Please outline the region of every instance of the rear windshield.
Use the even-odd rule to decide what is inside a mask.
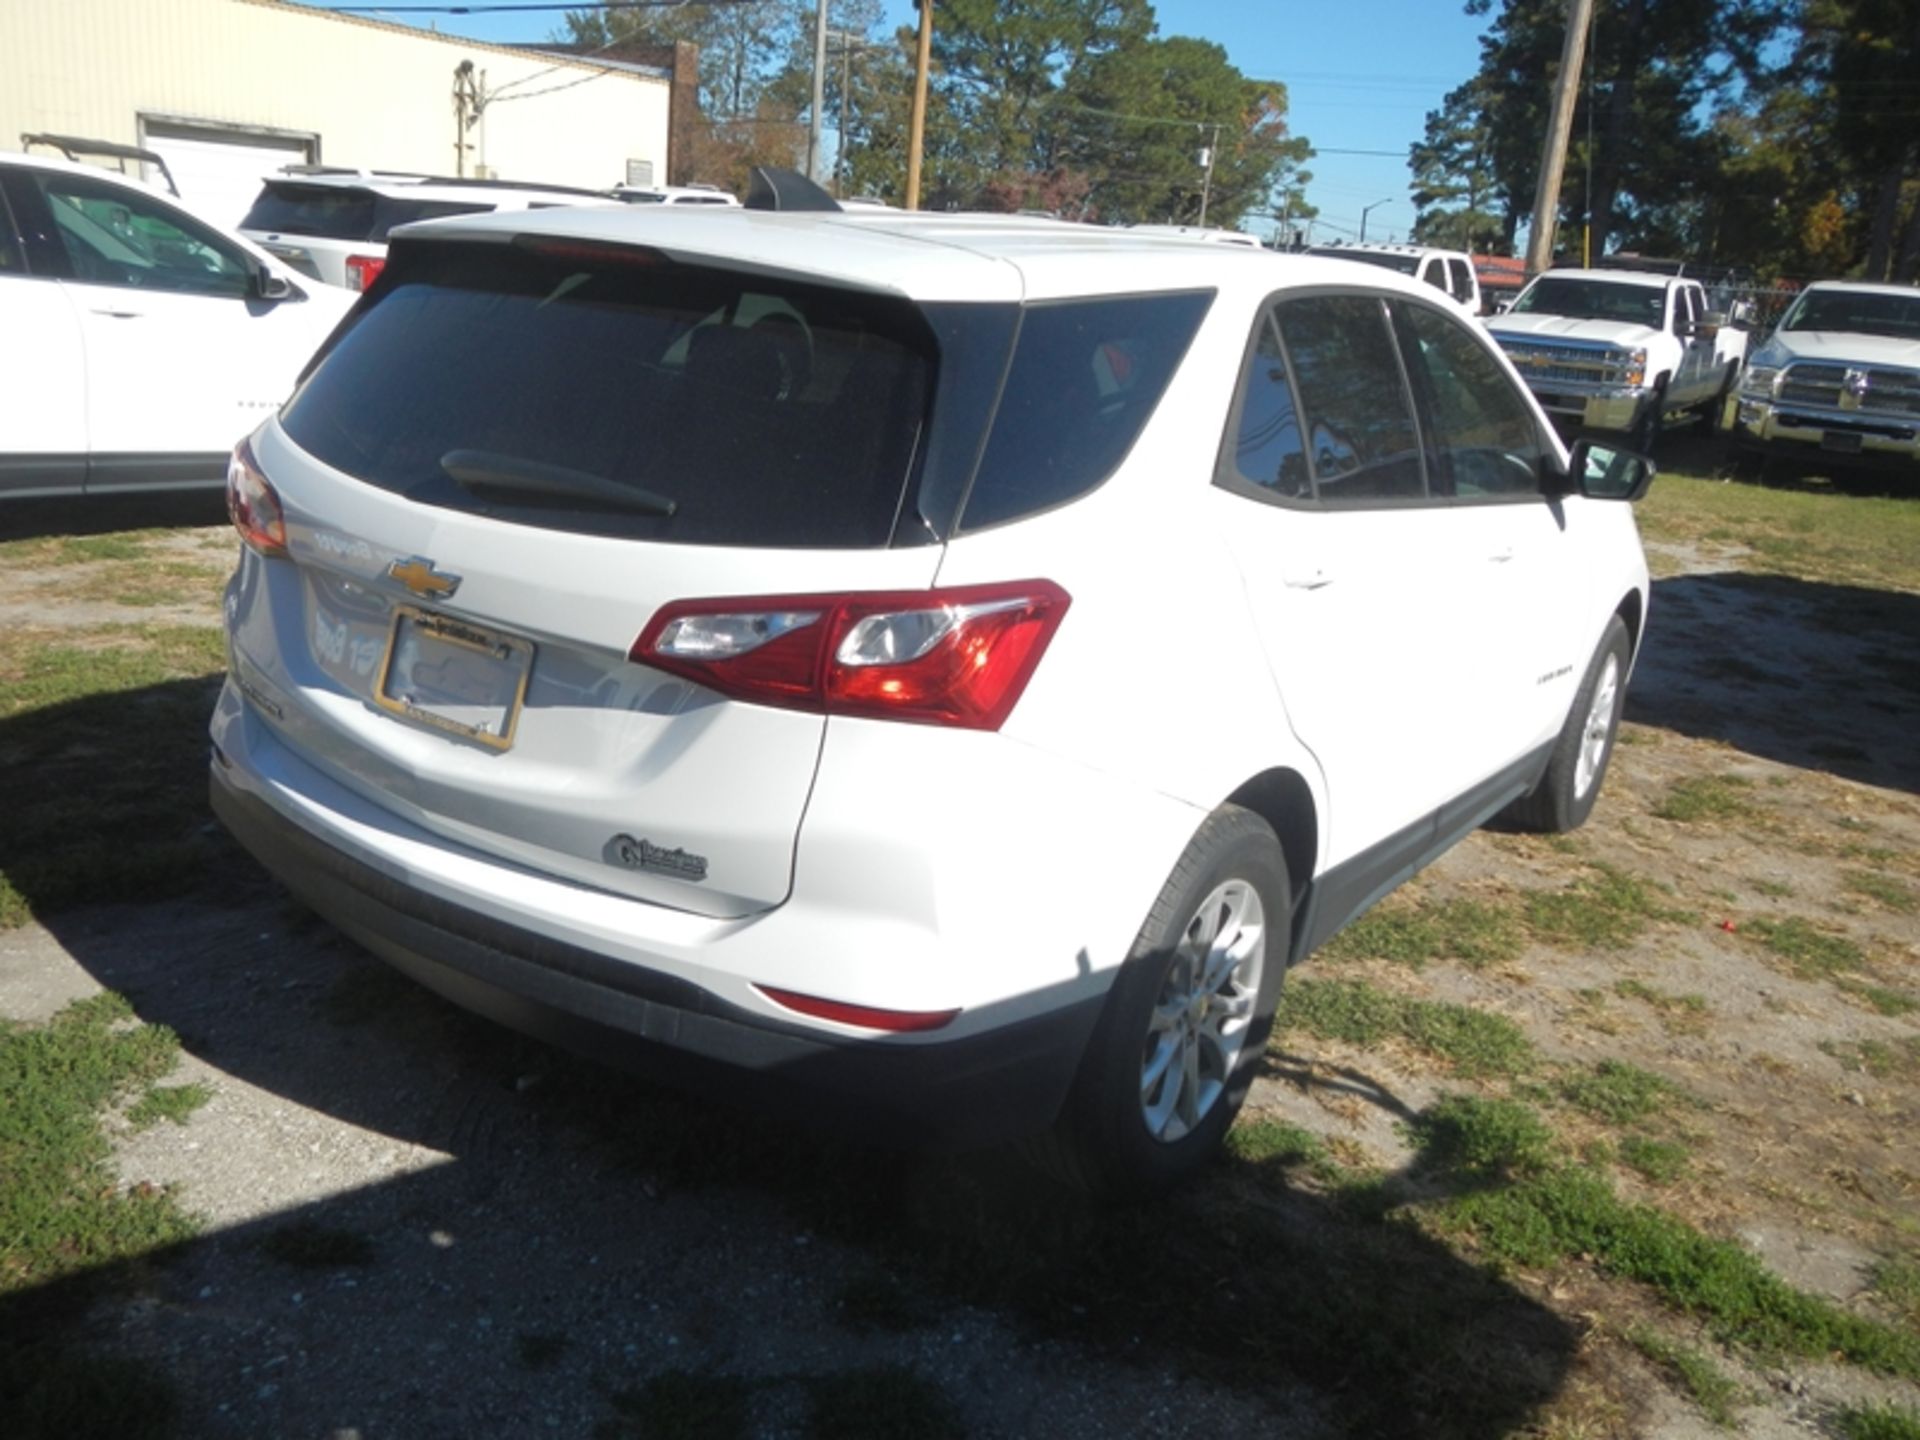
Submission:
[[[880,547],[890,542],[920,445],[935,373],[936,338],[922,313],[906,301],[674,263],[645,251],[422,242],[398,246],[379,288],[308,377],[281,416],[288,436],[324,463],[416,501],[532,525],[697,544],[791,547]]]
[[[496,207],[490,202],[404,199],[386,196],[362,188],[268,181],[241,224],[241,228],[347,241],[384,242],[392,228],[417,221],[457,215],[484,213]]]

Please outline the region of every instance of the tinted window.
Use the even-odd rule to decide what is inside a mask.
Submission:
[[[290,233],[341,240],[365,240],[373,233],[376,199],[371,191],[344,187],[296,184],[274,181],[267,183],[241,223],[241,229]]]
[[[390,197],[378,197],[373,227],[367,238],[376,241],[385,241],[390,231],[402,225],[432,219],[491,212],[496,207],[491,203],[485,203],[394,199]]]
[[[1360,296],[1324,296],[1285,302],[1277,311],[1299,394],[1317,496],[1331,502],[1416,498],[1425,494],[1423,465],[1395,346],[1381,301]]]
[[[1428,258],[1423,269],[1421,278],[1431,285],[1443,291],[1447,291],[1448,285],[1444,263],[1439,257]]]
[[[0,274],[18,274],[25,271],[24,254],[14,232],[13,220],[4,194],[0,194]]]
[[[1513,314],[1535,313],[1633,323],[1657,329],[1664,325],[1665,307],[1664,289],[1659,286],[1553,276],[1541,276],[1526,288],[1510,309]]]
[[[1273,494],[1292,499],[1311,498],[1312,489],[1298,414],[1279,337],[1270,318],[1262,319],[1260,331],[1241,378],[1238,403],[1238,419],[1230,461],[1230,473]]]
[[[1414,274],[1417,267],[1417,257],[1389,252],[1367,251],[1339,247],[1314,248],[1307,253],[1333,258],[1350,260],[1392,270],[1410,276]]]
[[[1454,298],[1465,304],[1472,304],[1474,299],[1473,275],[1469,263],[1462,259],[1449,259],[1448,266],[1451,279],[1450,290]]]
[[[1493,355],[1462,325],[1428,306],[1395,306],[1411,373],[1424,397],[1430,419],[1429,442],[1439,465],[1433,490],[1465,498],[1538,493],[1543,448],[1530,411]]]
[[[54,231],[70,262],[73,278],[81,282],[214,296],[242,297],[251,292],[253,267],[248,259],[202,226],[158,200],[85,177],[41,171],[35,176],[51,213]]]
[[[1797,298],[1780,325],[1780,330],[1849,332],[1906,340],[1920,339],[1920,293],[1910,297],[1894,293],[1812,289]]]
[[[921,314],[907,302],[669,263],[645,252],[545,255],[516,247],[401,242],[376,295],[314,369],[283,413],[284,428],[297,444],[329,465],[420,502],[489,515],[516,523],[694,544],[867,547],[887,544],[921,437],[934,369],[934,339]],[[672,499],[671,517],[574,494],[541,497],[522,488],[457,483],[442,462],[454,451],[479,452],[503,471],[538,466]]]
[[[977,530],[1071,500],[1095,488],[1118,466],[1150,417],[1210,304],[1211,293],[1184,293],[1033,305],[1024,314],[990,437],[964,511],[962,529]]]

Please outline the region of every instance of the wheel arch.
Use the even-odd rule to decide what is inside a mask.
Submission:
[[[1299,771],[1284,766],[1269,768],[1243,782],[1225,801],[1251,811],[1271,826],[1280,842],[1287,869],[1290,889],[1291,923],[1295,942],[1306,911],[1305,898],[1310,891],[1317,866],[1321,836],[1320,818],[1311,785]]]
[[[1622,621],[1628,633],[1630,659],[1637,657],[1645,614],[1645,600],[1640,590],[1636,588],[1628,591],[1616,608],[1615,613]]]

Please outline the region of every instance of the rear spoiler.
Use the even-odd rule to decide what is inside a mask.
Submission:
[[[180,198],[180,191],[164,159],[154,151],[121,143],[48,133],[22,133],[21,138],[22,151],[29,151],[36,144],[57,150],[68,160],[78,162],[84,157],[105,157],[121,161],[120,171],[125,174],[125,162],[131,160],[155,167],[165,182],[168,190],[175,198]]]

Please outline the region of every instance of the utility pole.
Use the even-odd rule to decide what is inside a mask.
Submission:
[[[1211,140],[1209,145],[1203,147],[1200,158],[1204,167],[1203,180],[1203,188],[1198,221],[1199,227],[1205,227],[1210,196],[1210,188],[1218,142],[1220,126],[1214,125],[1211,131]]]
[[[807,161],[807,177],[817,183],[821,180],[819,161],[821,146],[829,0],[817,0]]]
[[[1543,146],[1535,204],[1531,221],[1526,267],[1529,274],[1538,273],[1551,265],[1559,199],[1567,148],[1592,9],[1592,0],[1568,0],[1568,13],[1560,68],[1555,84],[1547,134]]]
[[[932,0],[920,0],[915,82],[909,132],[905,205],[907,210],[917,210],[919,206],[932,25]]]

